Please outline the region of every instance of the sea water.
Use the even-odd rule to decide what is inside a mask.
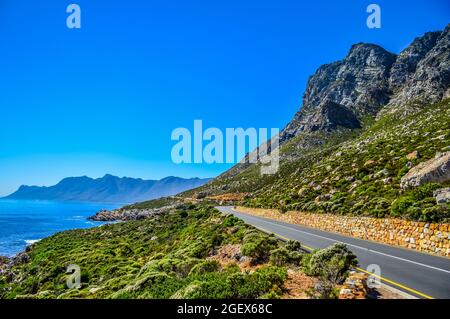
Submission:
[[[32,244],[41,239],[61,231],[72,229],[95,227],[103,223],[87,220],[87,218],[102,209],[114,209],[123,205],[116,204],[68,202],[0,200],[0,256],[13,256],[26,248],[26,246]]]

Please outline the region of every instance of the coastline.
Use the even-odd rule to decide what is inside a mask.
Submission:
[[[175,207],[175,205],[170,205],[159,208],[151,209],[127,209],[123,207],[110,210],[102,209],[93,215],[87,217],[83,217],[85,220],[100,223],[91,227],[86,227],[86,229],[100,227],[106,224],[117,222],[140,220],[162,214]],[[24,249],[11,256],[0,255],[0,276],[4,270],[9,268],[28,259],[28,253],[37,242],[61,232],[73,230],[78,228],[72,228],[55,232],[45,237],[39,239],[25,240],[27,244]]]
[[[66,230],[92,228],[101,225],[101,221],[97,221],[88,219],[92,214],[102,209],[113,209],[119,207],[120,204],[115,204],[75,202],[39,201],[26,201],[8,200],[0,199],[0,255],[9,258],[13,258],[38,241],[58,233]]]

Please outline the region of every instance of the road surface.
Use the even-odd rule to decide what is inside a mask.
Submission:
[[[292,239],[301,242],[302,246],[310,250],[327,247],[337,242],[346,244],[357,256],[360,271],[365,271],[368,265],[376,264],[380,266],[382,282],[397,289],[419,298],[427,298],[450,299],[450,259],[426,254],[407,249],[387,245],[328,232],[251,215],[236,211],[233,207],[227,206],[216,207],[223,213],[234,215],[249,224],[267,232],[272,233],[284,239]]]

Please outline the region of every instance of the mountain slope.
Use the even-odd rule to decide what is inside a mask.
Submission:
[[[210,180],[197,178],[187,179],[176,177],[169,177],[159,180],[144,180],[125,177],[121,178],[107,174],[103,178],[93,179],[85,176],[81,177],[71,177],[61,180],[58,184],[48,187],[29,186],[23,185],[14,193],[6,197],[6,199],[35,200],[85,201],[129,203],[135,202],[173,195],[202,185]]]
[[[276,175],[261,176],[259,164],[240,163],[206,185],[183,195],[190,197],[238,193],[244,198],[240,203],[248,206],[346,214],[369,215],[382,217],[388,215],[421,220],[448,220],[450,216],[450,207],[446,204],[438,206],[432,192],[448,185],[450,181],[447,177],[439,179],[439,183],[424,185],[416,189],[404,190],[400,187],[402,177],[418,164],[430,161],[441,152],[449,152],[450,140],[450,25],[443,31],[428,33],[414,40],[412,44],[397,56],[375,45],[361,43],[354,45],[343,60],[322,66],[310,78],[304,95],[302,108],[280,134],[280,170]]]

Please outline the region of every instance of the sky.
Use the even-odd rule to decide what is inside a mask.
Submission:
[[[399,53],[416,37],[428,31],[442,30],[450,21],[450,3],[446,0],[406,1],[353,0],[333,1],[265,0],[169,1],[137,0],[117,1],[95,0],[48,1],[0,0],[0,192],[0,196],[9,194],[22,185],[51,185],[68,176],[83,176],[100,177],[107,173],[122,176],[158,179],[171,175],[185,177],[213,177],[228,169],[232,164],[174,164],[171,158],[171,150],[175,143],[171,138],[171,132],[177,127],[192,129],[194,119],[203,120],[203,127],[232,128],[283,128],[300,108],[302,95],[308,78],[320,65],[342,59],[353,43],[366,42],[379,44],[389,51]],[[72,2],[81,7],[81,29],[69,29],[66,25],[66,8]],[[381,29],[368,29],[366,7],[371,3],[380,4],[382,25]]]

